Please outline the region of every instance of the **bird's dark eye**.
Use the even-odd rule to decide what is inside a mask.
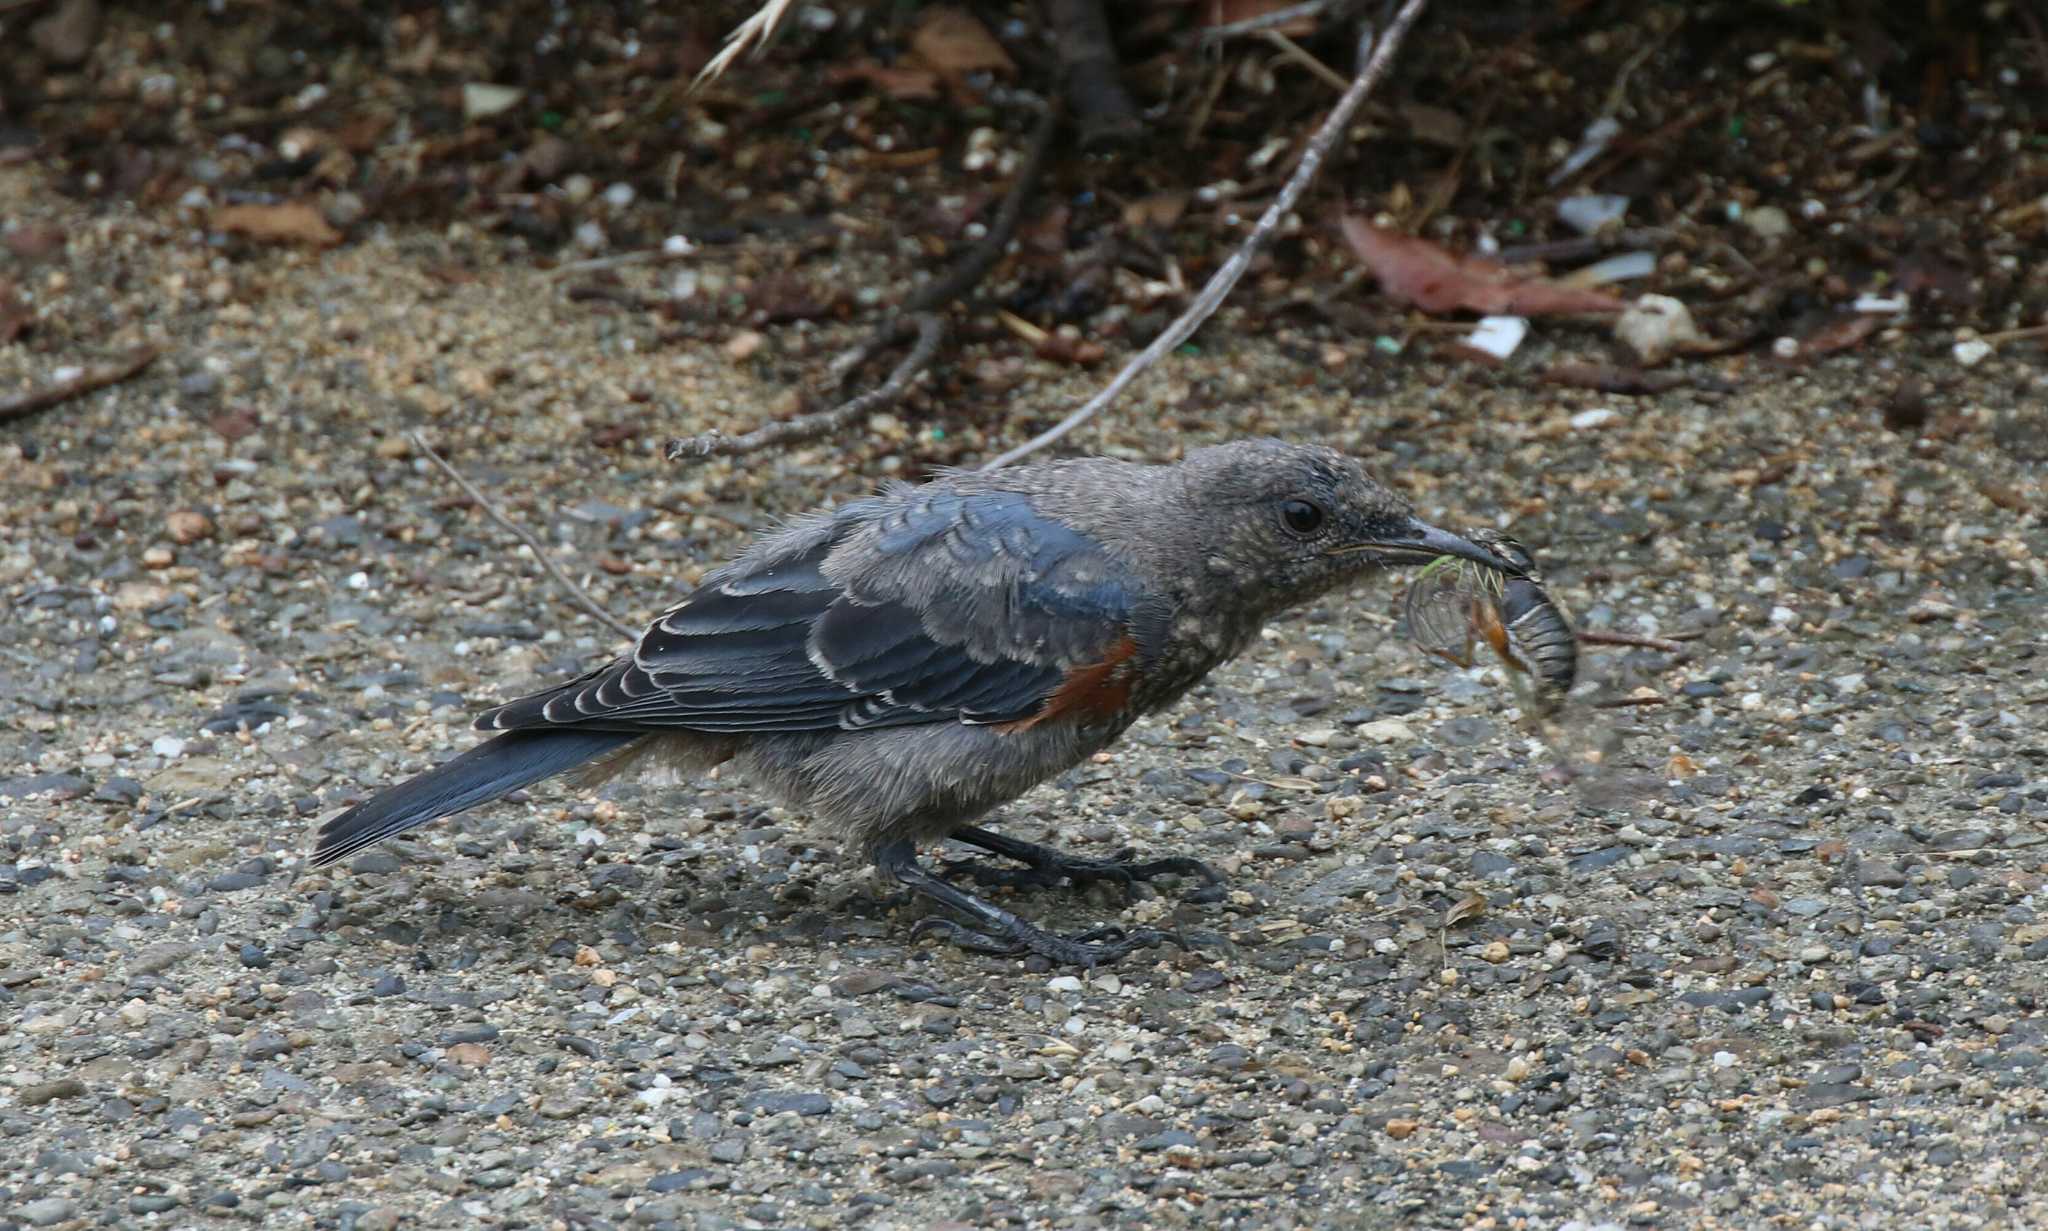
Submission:
[[[1288,530],[1298,535],[1307,536],[1321,528],[1325,520],[1325,512],[1320,506],[1305,500],[1291,499],[1283,502],[1280,507],[1281,518]]]

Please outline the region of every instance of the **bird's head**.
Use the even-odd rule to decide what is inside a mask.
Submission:
[[[1205,568],[1214,579],[1227,579],[1240,600],[1272,613],[1335,588],[1370,571],[1398,565],[1422,565],[1443,556],[1462,558],[1519,577],[1524,569],[1473,542],[1416,519],[1405,500],[1369,477],[1359,462],[1328,448],[1257,438],[1194,451],[1182,464],[1188,508],[1201,525]]]

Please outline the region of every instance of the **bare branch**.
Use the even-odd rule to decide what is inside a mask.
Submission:
[[[762,427],[735,437],[715,429],[669,442],[665,456],[672,461],[747,454],[767,448],[810,440],[847,426],[860,417],[896,403],[935,356],[945,337],[945,323],[937,311],[968,293],[1000,259],[1020,223],[1024,205],[1041,176],[1061,116],[1058,98],[1044,112],[1012,185],[985,233],[946,271],[911,291],[895,313],[830,364],[835,388],[877,353],[914,333],[912,349],[881,385],[828,409]]]
[[[841,429],[862,416],[885,407],[900,399],[920,372],[929,364],[945,334],[943,323],[936,314],[926,312],[898,322],[897,329],[916,328],[916,340],[912,348],[882,384],[827,410],[773,423],[739,436],[729,436],[715,429],[690,437],[671,441],[666,448],[666,458],[672,461],[747,454],[772,447],[811,440]]]
[[[558,280],[580,274],[605,271],[641,264],[658,264],[680,261],[696,255],[698,249],[686,240],[676,237],[656,248],[636,250],[609,256],[566,262],[547,271],[542,276],[548,280]]]
[[[527,546],[547,573],[591,615],[623,638],[637,639],[640,631],[611,616],[581,587],[562,571],[545,548],[531,533],[504,514],[472,483],[434,450],[417,431],[408,436],[413,444],[463,490],[484,513]]]
[[[1059,126],[1063,99],[1056,97],[1048,101],[1011,186],[983,237],[967,250],[957,262],[943,274],[911,292],[898,312],[905,316],[937,309],[965,295],[994,267],[1013,238],[1025,204],[1042,175],[1051,144]]]
[[[132,353],[128,358],[89,369],[70,379],[12,396],[0,400],[0,421],[25,417],[129,379],[146,369],[162,353],[158,347],[146,346]]]
[[[1263,33],[1264,39],[1278,49],[1288,59],[1327,83],[1341,95],[1350,85],[1343,77],[1278,29],[1269,29]]]
[[[1365,63],[1309,143],[1291,177],[1232,257],[1221,266],[1182,315],[1116,375],[1102,391],[1047,431],[985,463],[984,469],[1004,466],[1048,447],[1098,415],[1138,376],[1189,337],[1212,315],[1250,266],[1252,259],[1292,210],[1339,141],[1359,107],[1383,75],[1407,33],[1426,6],[1427,0],[1406,0],[1382,39],[1375,43],[1369,28],[1361,38],[1360,54]]]

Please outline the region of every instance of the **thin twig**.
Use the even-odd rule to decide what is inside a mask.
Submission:
[[[1577,639],[1584,644],[1616,646],[1652,649],[1674,654],[1684,652],[1685,647],[1681,642],[1671,639],[1630,634],[1606,630],[1582,629],[1577,631]]]
[[[1264,39],[1281,52],[1283,56],[1332,86],[1340,95],[1350,86],[1347,80],[1278,29],[1269,29],[1262,34]]]
[[[1996,346],[2006,342],[2039,338],[2048,338],[2048,324],[2014,329],[1980,336],[1980,340],[1990,345]]]
[[[1631,696],[1603,699],[1592,702],[1592,707],[1598,709],[1613,709],[1651,707],[1666,704],[1667,698],[1660,696]]]
[[[1004,253],[1021,220],[1023,208],[1040,178],[1061,119],[1063,95],[1047,101],[1010,189],[982,237],[946,273],[911,292],[898,314],[905,316],[935,310],[963,296],[989,272]]]
[[[640,631],[618,620],[608,613],[581,587],[559,568],[552,556],[532,534],[500,511],[476,486],[436,452],[417,431],[408,435],[412,443],[462,489],[483,512],[526,545],[546,572],[592,616],[623,638],[638,639]]]
[[[1256,254],[1293,208],[1339,141],[1362,102],[1383,75],[1400,45],[1428,0],[1406,0],[1382,39],[1375,42],[1370,28],[1361,36],[1360,55],[1366,62],[1305,149],[1296,170],[1234,254],[1216,272],[1188,308],[1158,338],[1130,362],[1096,395],[1053,427],[988,462],[984,469],[1004,466],[1047,447],[1095,417],[1144,371],[1187,339],[1213,314],[1249,267]]]
[[[566,289],[566,298],[571,302],[605,302],[639,311],[657,311],[672,302],[665,298],[642,294],[623,287],[592,283],[573,286]]]
[[[767,425],[739,436],[729,436],[715,429],[687,438],[672,440],[665,449],[669,461],[747,454],[766,448],[810,440],[841,429],[863,415],[894,403],[905,393],[913,380],[930,362],[945,334],[941,319],[929,311],[899,322],[901,327],[915,327],[917,338],[910,351],[882,384],[827,410]]]
[[[1265,32],[1291,25],[1300,20],[1318,17],[1330,4],[1330,0],[1305,0],[1307,1],[1234,22],[1204,28],[1194,38],[1205,46],[1213,46],[1235,36]]]
[[[1057,97],[1049,102],[1009,191],[985,233],[946,271],[911,291],[897,311],[830,364],[835,389],[880,351],[914,334],[913,347],[882,384],[826,410],[777,423],[734,437],[715,429],[668,442],[664,454],[671,461],[746,454],[766,448],[811,440],[846,426],[859,417],[894,404],[935,356],[947,335],[940,309],[969,292],[1001,258],[1020,222],[1024,205],[1042,174],[1060,120],[1061,102]]]
[[[1209,83],[1205,86],[1188,122],[1183,142],[1186,147],[1191,149],[1196,145],[1205,129],[1223,90],[1233,75],[1232,67],[1227,61],[1219,61],[1210,72]]]
[[[696,254],[695,246],[685,242],[678,245],[665,244],[658,248],[637,250],[610,256],[593,258],[565,263],[546,271],[542,277],[552,281],[579,274],[611,270],[635,265],[664,263],[683,259]]]
[[[1062,111],[1062,96],[1049,100],[1009,190],[982,238],[969,247],[949,269],[911,291],[900,307],[857,344],[833,360],[829,366],[835,388],[881,350],[907,335],[906,322],[919,315],[933,312],[964,296],[992,269],[1007,248],[1021,220],[1023,208],[1042,175]]]
[[[132,353],[128,358],[89,369],[70,379],[0,400],[0,421],[25,417],[132,378],[148,367],[162,353],[158,347],[146,346]]]

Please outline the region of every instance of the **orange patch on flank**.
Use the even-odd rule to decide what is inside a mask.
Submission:
[[[1128,703],[1134,680],[1134,671],[1121,668],[1137,654],[1138,646],[1134,638],[1126,635],[1111,647],[1100,662],[1070,670],[1065,680],[1046,700],[1038,712],[1027,718],[999,725],[996,729],[1007,734],[1027,729],[1040,723],[1071,714],[1077,716],[1114,714]]]

